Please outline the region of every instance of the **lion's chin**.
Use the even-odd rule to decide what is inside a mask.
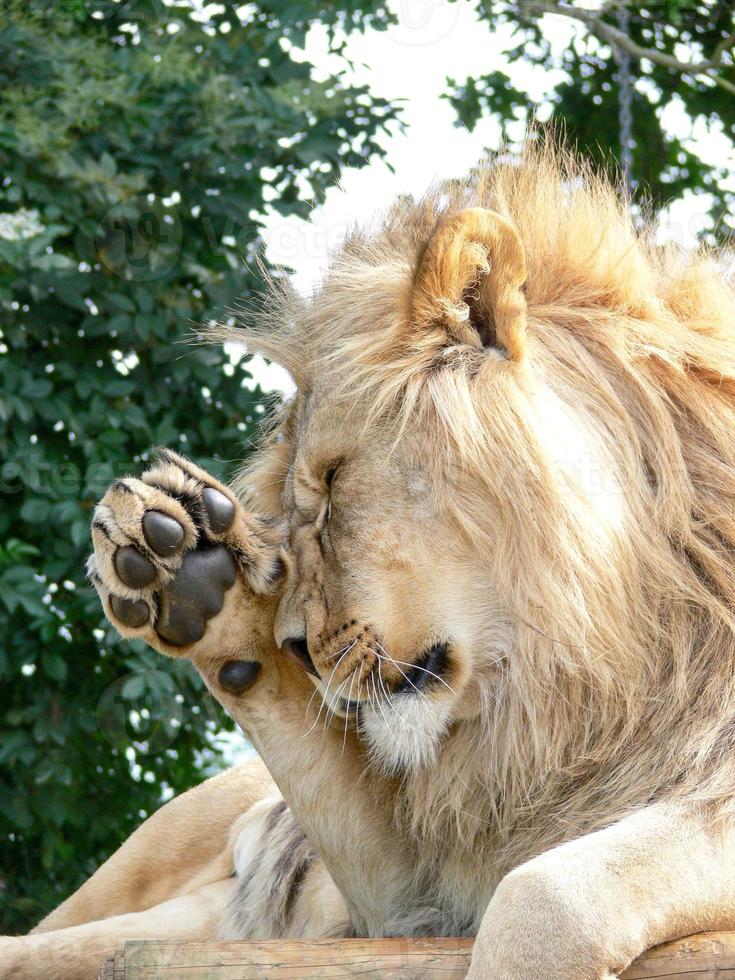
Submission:
[[[414,692],[397,694],[378,703],[371,703],[363,706],[359,716],[358,733],[368,749],[369,754],[375,766],[388,775],[395,775],[431,766],[435,760],[441,740],[451,720],[452,701],[443,698],[429,699]]]

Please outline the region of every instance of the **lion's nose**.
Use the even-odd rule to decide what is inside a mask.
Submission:
[[[289,638],[283,641],[282,647],[283,651],[293,658],[297,662],[309,673],[315,676],[319,676],[309,653],[306,640],[302,638]]]

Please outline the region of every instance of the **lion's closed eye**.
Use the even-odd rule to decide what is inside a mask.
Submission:
[[[326,517],[327,522],[331,519],[333,507],[332,496],[331,496],[334,483],[336,477],[340,466],[340,462],[336,462],[329,465],[324,474],[324,483],[328,494],[330,495],[327,506]]]
[[[327,467],[324,474],[324,483],[328,492],[331,492],[333,484],[341,463],[339,462],[334,462]]]

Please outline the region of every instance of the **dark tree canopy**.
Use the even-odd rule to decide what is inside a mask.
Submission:
[[[168,793],[190,787],[218,760],[213,735],[228,724],[185,663],[167,662],[139,644],[119,642],[83,578],[92,507],[113,475],[138,470],[148,448],[162,443],[179,448],[221,476],[244,456],[265,405],[261,389],[245,386],[247,363],[231,366],[222,350],[181,344],[195,325],[222,313],[259,284],[243,259],[251,255],[266,202],[285,216],[309,212],[304,193],[320,194],[345,164],[360,166],[376,151],[375,135],[395,113],[390,107],[338,77],[316,82],[310,64],[292,59],[287,42],[298,45],[318,5],[308,2],[224,3],[208,22],[194,21],[187,2],[54,0],[4,0],[0,31],[0,452],[3,503],[0,515],[0,808],[2,931],[24,930],[75,888]],[[348,0],[318,12],[331,28],[359,29],[371,18]]]

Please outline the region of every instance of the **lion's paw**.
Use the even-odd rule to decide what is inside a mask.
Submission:
[[[197,466],[172,451],[161,450],[156,464],[139,478],[128,477],[114,481],[95,510],[92,526],[94,553],[88,561],[88,576],[101,597],[108,618],[124,636],[140,637],[163,652],[184,655],[204,637],[208,621],[222,610],[226,594],[237,581],[259,595],[268,592],[283,570],[280,557],[283,533],[279,523],[245,512],[231,491]]]

